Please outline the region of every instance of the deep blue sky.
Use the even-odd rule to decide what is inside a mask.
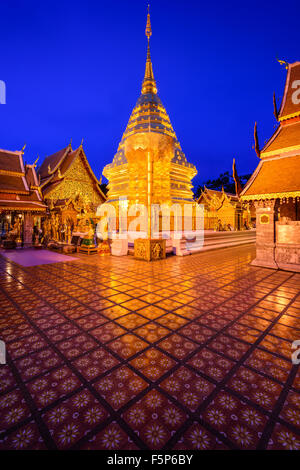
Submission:
[[[139,95],[144,71],[146,52],[145,22],[147,1],[140,0],[88,1],[64,1],[0,0],[0,14],[1,18],[0,39],[1,48],[0,79],[7,83],[7,105],[0,105],[0,148],[19,149],[27,142],[26,159],[31,164],[39,153],[41,162],[44,157],[66,146],[72,137],[74,147],[78,146],[83,136],[86,153],[97,178],[107,163],[111,162],[134,105]],[[154,72],[160,96],[166,108],[185,155],[198,169],[196,184],[231,168],[232,158],[236,157],[239,174],[252,172],[258,162],[253,148],[253,125],[257,119],[261,144],[270,136],[276,123],[273,117],[272,95],[275,90],[279,101],[282,96],[286,70],[276,62],[276,57],[292,62],[300,59],[299,42],[299,2],[279,1],[216,1],[151,0],[151,14],[152,28],[151,49]]]

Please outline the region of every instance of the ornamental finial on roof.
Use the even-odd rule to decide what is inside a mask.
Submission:
[[[154,78],[151,59],[150,50],[150,36],[152,35],[151,20],[150,22],[149,4],[148,6],[148,10],[146,27],[145,32],[146,35],[148,40],[146,65],[144,78],[142,86],[142,92],[143,94],[150,93],[156,94],[157,92],[156,83]]]
[[[149,10],[150,6],[148,3],[148,9],[147,20],[145,33],[148,39],[148,42],[152,34],[151,23],[150,18],[150,14]]]
[[[277,61],[278,61],[280,65],[284,65],[287,70],[289,66],[289,63],[283,60],[277,59]]]

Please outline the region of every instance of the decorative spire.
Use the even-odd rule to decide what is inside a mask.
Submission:
[[[150,51],[150,38],[152,34],[151,24],[150,17],[149,8],[149,4],[148,6],[148,10],[146,27],[145,32],[146,35],[148,40],[147,51],[147,56],[144,79],[142,86],[142,92],[143,94],[150,93],[156,94],[157,92],[156,83],[154,78],[152,65]]]
[[[255,145],[254,147],[257,155],[260,159],[260,153],[258,137],[257,130],[257,122],[255,122],[254,131],[254,137]]]

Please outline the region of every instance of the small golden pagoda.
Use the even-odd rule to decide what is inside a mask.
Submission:
[[[119,146],[112,163],[106,166],[103,171],[103,175],[108,179],[108,202],[115,206],[117,218],[119,214],[120,204],[124,204],[125,210],[136,204],[143,204],[149,207],[149,201],[153,204],[165,204],[170,206],[176,203],[181,205],[186,204],[194,204],[191,180],[197,173],[195,166],[188,162],[180,146],[166,110],[157,94],[157,87],[153,72],[150,51],[150,38],[152,34],[149,9],[145,33],[147,37],[147,57],[144,78],[142,84],[141,94],[133,110]],[[149,171],[149,161],[151,161],[151,168]],[[151,186],[151,192],[149,200],[149,189]],[[128,224],[132,220],[128,217]],[[125,199],[120,203],[120,198]]]

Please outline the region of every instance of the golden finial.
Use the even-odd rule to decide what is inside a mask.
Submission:
[[[80,145],[81,148],[83,146],[83,142],[84,140],[83,137]]]
[[[72,145],[72,138],[71,138],[69,143],[69,147],[73,146]]]
[[[287,70],[289,66],[289,63],[283,60],[276,59],[279,63],[280,65],[284,65]]]
[[[34,161],[33,165],[35,168],[39,159],[39,155],[38,155],[36,160]]]
[[[145,32],[146,35],[148,40],[146,65],[144,78],[142,86],[142,94],[151,93],[157,94],[157,90],[152,67],[150,51],[150,37],[152,34],[151,23],[150,19],[149,6],[148,4],[148,10],[146,27]]]
[[[24,153],[26,147],[26,143],[25,143],[21,150],[22,153]]]
[[[148,3],[148,9],[147,20],[145,33],[148,39],[148,42],[152,34],[151,23],[150,18],[150,14],[149,10],[150,6]]]

